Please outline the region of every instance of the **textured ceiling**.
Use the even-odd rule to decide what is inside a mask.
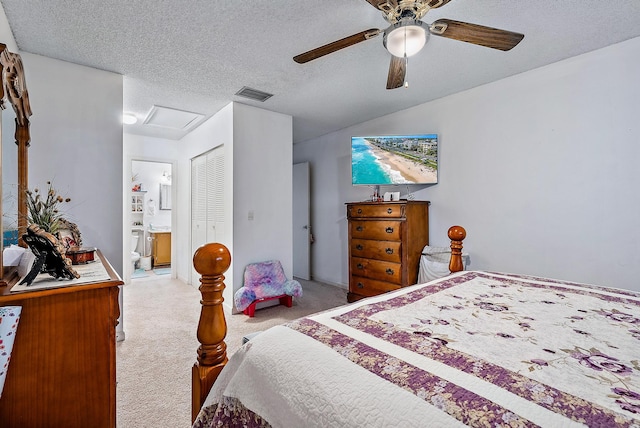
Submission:
[[[0,0],[20,50],[124,74],[124,111],[133,112],[143,119],[154,105],[186,110],[211,116],[232,100],[293,116],[294,142],[301,142],[351,125],[631,38],[640,36],[640,0],[482,0],[453,0],[447,5],[429,12],[422,20],[430,23],[439,18],[447,18],[525,33],[525,39],[510,52],[503,52],[440,37],[431,37],[426,47],[408,62],[409,89],[385,90],[389,58],[380,36],[303,65],[296,64],[291,58],[297,54],[369,28],[386,28],[387,24],[380,13],[364,0],[254,0],[250,1],[194,0]],[[175,139],[181,138],[185,133],[141,124],[125,125],[125,132]],[[275,95],[264,103],[244,99],[234,95],[244,85]]]

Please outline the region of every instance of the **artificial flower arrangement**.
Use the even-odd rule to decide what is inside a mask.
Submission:
[[[45,231],[50,233],[55,236],[60,228],[60,222],[62,215],[59,209],[59,205],[64,202],[70,202],[71,198],[64,198],[56,192],[51,182],[47,181],[48,189],[46,196],[40,193],[38,187],[33,190],[26,190],[26,198],[28,214],[27,221],[31,224],[36,224]]]

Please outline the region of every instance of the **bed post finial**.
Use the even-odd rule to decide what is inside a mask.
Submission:
[[[218,243],[208,243],[197,249],[193,257],[194,268],[201,276],[201,284],[199,288],[202,296],[201,305],[201,312],[197,332],[197,339],[201,344],[197,351],[197,361],[192,370],[192,421],[194,420],[215,380],[227,361],[225,338],[227,330],[222,304],[224,300],[222,294],[225,288],[223,273],[230,267],[231,257],[229,250],[223,245]]]
[[[450,272],[453,273],[458,272],[464,270],[464,266],[462,260],[462,250],[463,246],[462,242],[466,236],[466,230],[461,226],[456,225],[449,228],[448,232],[448,236],[451,240],[451,257],[449,267]]]

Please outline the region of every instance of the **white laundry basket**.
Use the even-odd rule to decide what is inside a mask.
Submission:
[[[152,266],[151,265],[151,256],[143,256],[140,258],[139,265],[140,268],[145,270],[146,271],[151,270]]]
[[[418,285],[436,279],[441,278],[450,274],[449,265],[451,255],[451,251],[450,247],[437,247],[425,246],[422,252],[419,264]],[[466,268],[466,253],[462,253],[463,269]]]

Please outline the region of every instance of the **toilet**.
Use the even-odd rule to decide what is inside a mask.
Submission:
[[[139,238],[139,234],[132,234],[131,237],[131,258],[133,269],[134,272],[136,268],[136,264],[140,259],[140,254],[136,251],[138,243]]]

